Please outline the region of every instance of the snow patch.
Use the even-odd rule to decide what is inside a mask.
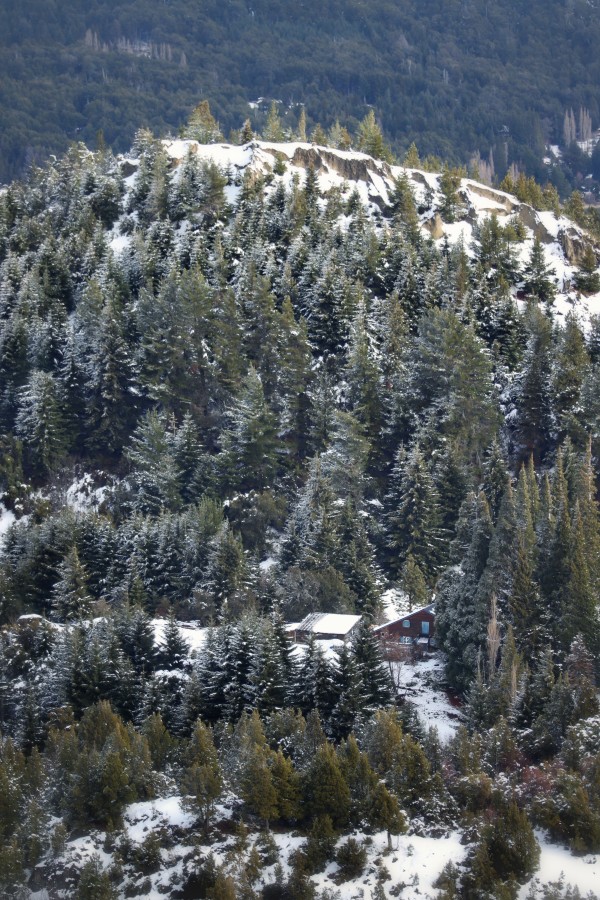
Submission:
[[[534,878],[520,889],[518,896],[520,900],[525,900],[532,884],[563,881],[579,889],[583,898],[591,891],[596,898],[600,885],[600,858],[595,854],[575,857],[565,848],[550,842],[544,832],[536,830],[536,837],[540,845],[541,852],[539,868]]]
[[[15,521],[16,519],[14,512],[5,508],[4,504],[0,503],[0,552],[1,554],[6,537],[8,531]]]
[[[180,634],[187,644],[190,651],[190,655],[196,653],[202,649],[206,642],[210,627],[201,627],[197,623],[183,622],[177,622],[177,626]],[[151,620],[151,626],[154,631],[155,644],[159,645],[163,643],[165,629],[167,625],[167,619],[161,618],[155,618]]]
[[[177,827],[188,829],[194,825],[196,817],[182,808],[180,796],[175,795],[164,798],[133,803],[128,806],[124,815],[125,830],[132,841],[140,843],[147,837],[149,832],[164,826]]]
[[[453,702],[445,689],[444,661],[440,653],[430,658],[413,662],[407,661],[392,663],[393,678],[399,694],[415,706],[421,725],[425,728],[436,727],[441,743],[447,743],[455,734],[457,729],[464,722],[464,717],[460,709]]]

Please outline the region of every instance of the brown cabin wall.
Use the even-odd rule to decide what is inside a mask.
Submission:
[[[422,634],[421,625],[424,621],[429,623],[429,633],[428,637],[431,638],[435,631],[435,616],[430,612],[424,611],[405,616],[405,617],[377,630],[377,635],[380,639],[389,640],[396,640],[402,637],[419,638]],[[402,623],[407,619],[411,622],[410,628],[405,628]]]

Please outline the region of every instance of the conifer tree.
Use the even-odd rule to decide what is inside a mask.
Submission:
[[[438,568],[441,552],[440,516],[437,493],[419,446],[415,446],[407,457],[401,447],[391,478],[391,491],[386,499],[390,510],[387,521],[388,545],[394,553],[393,567],[399,574],[408,555],[418,564],[426,579],[431,580]]]
[[[518,381],[516,397],[515,437],[518,441],[521,458],[527,459],[532,454],[537,463],[544,457],[550,446],[553,423],[549,388],[547,375],[551,369],[550,358],[551,326],[536,306],[529,306],[526,321],[529,333],[522,369]]]
[[[488,505],[484,495],[480,494],[477,500],[470,544],[458,570],[450,569],[443,574],[437,586],[436,607],[436,631],[442,647],[448,654],[447,673],[451,683],[463,689],[467,686],[477,670],[477,662],[484,645],[488,614],[488,593],[479,586],[488,562],[493,530]]]
[[[426,604],[429,594],[423,573],[411,553],[408,553],[402,568],[400,582],[402,589],[408,597],[409,611],[420,608]]]
[[[587,443],[587,438],[578,419],[581,391],[589,361],[582,331],[574,315],[570,312],[566,317],[555,355],[555,362],[552,381],[553,407],[559,432],[559,439],[569,436],[581,446]]]
[[[460,208],[460,202],[458,191],[461,181],[461,174],[460,170],[452,169],[446,164],[441,175],[439,185],[440,191],[442,195],[442,200],[440,211],[443,221],[450,223],[454,222],[459,214]]]
[[[284,140],[285,136],[278,110],[277,102],[272,100],[269,110],[265,126],[263,132],[263,139],[267,141],[280,142]]]
[[[80,562],[76,547],[73,547],[64,560],[59,569],[59,577],[53,589],[52,604],[53,616],[61,621],[70,620],[77,620],[85,617],[89,614],[91,599],[87,589],[87,577],[84,569]]]
[[[209,827],[210,820],[214,812],[216,803],[221,795],[223,788],[223,778],[211,730],[198,719],[192,734],[188,753],[189,763],[183,774],[183,789],[190,798],[191,803],[199,812],[205,829]]]
[[[413,140],[404,158],[403,162],[403,166],[407,168],[421,168],[421,161],[419,155],[417,147]]]
[[[410,242],[417,245],[420,239],[419,221],[416,207],[414,194],[410,185],[407,174],[404,171],[395,181],[393,190],[390,194],[390,201],[393,214],[395,219],[402,223]]]
[[[363,711],[371,711],[388,705],[392,700],[392,688],[389,672],[383,661],[380,643],[364,617],[352,642],[352,650],[358,674],[361,681],[365,706],[363,707]]]
[[[331,708],[332,698],[332,673],[328,662],[320,646],[311,638],[307,645],[305,653],[296,668],[292,690],[293,702],[305,716],[312,711],[317,711],[327,716]]]
[[[245,605],[250,578],[245,555],[240,539],[230,529],[226,521],[211,540],[206,570],[202,587],[206,597],[206,617],[209,618],[216,613],[226,620],[241,612]]]
[[[392,835],[402,834],[406,829],[406,822],[401,810],[396,796],[390,792],[382,782],[378,782],[373,792],[368,817],[370,824],[375,828],[387,831],[388,849],[392,850]]]
[[[270,767],[273,787],[277,798],[277,816],[287,822],[297,820],[301,814],[300,778],[290,759],[279,750],[273,755]]]
[[[571,546],[569,556],[569,577],[565,592],[564,607],[560,635],[562,647],[566,650],[577,635],[581,634],[586,644],[594,649],[600,646],[600,622],[596,597],[586,559],[587,536],[584,527],[582,515],[577,503],[574,514],[571,535]]]
[[[350,792],[333,747],[330,743],[326,742],[317,749],[305,777],[303,788],[304,808],[308,817],[315,818],[325,815],[330,816],[334,825],[342,826],[346,823],[350,807]]]
[[[189,118],[186,126],[183,131],[183,137],[195,140],[202,144],[216,143],[223,140],[223,136],[218,125],[211,112],[208,100],[202,100],[194,109]]]
[[[35,370],[31,375],[21,395],[20,407],[16,419],[16,432],[23,439],[26,456],[33,470],[45,474],[52,471],[63,455],[67,446],[63,408],[57,380],[51,373]]]
[[[329,718],[330,728],[336,739],[345,738],[354,727],[355,721],[364,709],[365,692],[355,656],[351,652],[348,646],[344,643],[337,653],[336,663],[332,671],[332,694],[335,699]]]
[[[174,455],[174,434],[167,421],[166,415],[150,410],[142,420],[132,436],[131,442],[126,451],[126,456],[132,468],[132,478],[134,490],[131,502],[133,509],[138,512],[155,514],[165,509],[176,509],[181,503],[179,490],[180,474]]]
[[[548,308],[552,305],[556,292],[556,282],[553,271],[546,263],[543,245],[536,235],[532,248],[530,258],[523,271],[525,277],[524,290],[527,295],[535,297],[538,301],[545,304]]]
[[[235,489],[263,488],[269,484],[276,467],[275,453],[276,449],[276,420],[265,399],[261,378],[252,367],[243,382],[239,398],[228,412],[228,424],[222,436],[222,452],[220,460],[220,467],[226,483]]]
[[[240,780],[241,796],[249,811],[264,821],[265,826],[268,830],[270,820],[278,816],[278,799],[269,762],[269,752],[266,747],[255,744],[244,761]]]
[[[164,630],[161,643],[158,648],[158,661],[161,666],[167,669],[181,669],[185,668],[189,657],[190,646],[182,636],[177,621],[172,613],[168,617]]]
[[[377,160],[383,160],[389,163],[393,161],[391,152],[384,140],[380,126],[377,124],[374,111],[371,108],[359,125],[357,136],[357,145],[358,149],[368,154]]]

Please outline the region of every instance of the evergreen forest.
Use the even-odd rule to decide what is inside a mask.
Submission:
[[[574,854],[600,853],[599,586],[600,316],[558,312],[556,280],[537,238],[525,263],[516,251],[524,236],[518,220],[484,216],[474,225],[472,245],[431,239],[405,169],[394,178],[388,205],[365,205],[356,186],[324,189],[313,166],[296,172],[275,152],[271,170],[236,170],[190,149],[175,165],[162,142],[140,129],[127,158],[79,144],[0,193],[0,494],[3,526],[0,571],[0,894],[101,899],[150,895],[152,880],[183,841],[188,848],[161,893],[172,898],[333,898],[337,887],[362,875],[376,834],[386,834],[373,897],[415,896],[390,880],[388,851],[402,834],[439,838],[458,831],[465,849],[462,863],[449,862],[436,882],[436,897],[512,900],[537,870],[540,830]],[[382,622],[384,592],[392,587],[413,610],[435,600],[437,637],[449,690],[461,709],[461,724],[445,744],[397,693],[394,672],[370,626]],[[362,615],[358,636],[331,655],[312,640],[299,655],[284,625],[316,611]],[[123,829],[129,805],[178,795],[191,820],[188,831],[151,831],[137,844]],[[597,238],[578,230],[583,247],[574,284],[580,300],[599,293]],[[461,201],[455,174],[447,167],[427,194],[443,220],[452,224]],[[99,834],[99,854],[65,865],[65,848],[85,834]],[[582,896],[564,883],[529,889],[529,900]],[[181,626],[207,628],[202,648],[191,653]],[[283,867],[278,838],[289,831],[301,839]],[[319,890],[313,877],[334,861],[336,883]]]
[[[372,0],[307,0],[293,5],[264,0],[219,2],[186,0],[90,0],[84,4],[71,0],[24,0],[18,4],[3,2],[0,35],[0,182],[21,176],[30,164],[64,152],[73,140],[99,147],[104,140],[117,153],[127,150],[138,127],[148,127],[158,134],[176,133],[201,97],[208,97],[227,137],[250,115],[256,131],[262,130],[270,101],[278,100],[289,132],[295,128],[301,108],[305,108],[310,132],[339,120],[351,133],[371,106],[400,159],[414,139],[423,157],[432,154],[459,165],[479,156],[501,181],[511,164],[544,182],[549,174],[564,197],[592,172],[600,179],[600,149],[592,162],[576,142],[589,140],[600,124],[600,9],[592,0],[498,0]],[[563,157],[548,168],[543,162],[548,144],[561,145]]]

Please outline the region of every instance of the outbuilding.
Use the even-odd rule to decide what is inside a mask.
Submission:
[[[298,625],[294,629],[294,642],[299,643],[307,643],[311,637],[317,640],[341,640],[345,642],[351,639],[356,630],[362,616],[355,615],[322,613],[311,613]]]

